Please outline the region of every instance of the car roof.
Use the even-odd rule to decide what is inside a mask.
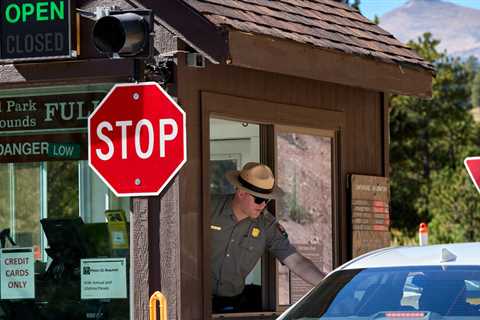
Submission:
[[[336,270],[390,267],[415,266],[431,266],[454,265],[480,265],[480,241],[473,243],[465,243],[443,244],[426,246],[404,247],[392,247],[376,250],[355,258],[341,266]]]

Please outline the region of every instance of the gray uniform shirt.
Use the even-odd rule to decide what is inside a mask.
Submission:
[[[211,265],[212,273],[212,290],[214,295],[223,296],[234,296],[240,294],[244,288],[245,279],[267,248],[275,257],[281,261],[297,251],[290,243],[287,235],[281,226],[279,226],[275,218],[265,209],[257,219],[245,219],[237,222],[231,207],[232,195],[213,198],[212,205],[213,210],[210,229],[211,233],[212,255]]]

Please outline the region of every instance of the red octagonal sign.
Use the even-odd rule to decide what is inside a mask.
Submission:
[[[155,81],[136,84],[116,84],[88,119],[89,159],[89,165],[111,189],[118,196],[137,196],[158,195],[180,169],[186,161],[186,114],[165,91]]]

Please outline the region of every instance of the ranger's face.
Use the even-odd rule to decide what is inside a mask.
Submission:
[[[255,197],[252,195],[242,190],[238,190],[238,198],[240,203],[239,204],[241,209],[247,217],[251,218],[252,219],[256,219],[266,207],[266,202],[264,201],[259,204],[258,205],[255,201]]]

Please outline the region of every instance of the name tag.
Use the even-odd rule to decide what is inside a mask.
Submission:
[[[209,227],[214,230],[218,230],[219,231],[223,229],[219,226],[213,225],[212,225]]]

